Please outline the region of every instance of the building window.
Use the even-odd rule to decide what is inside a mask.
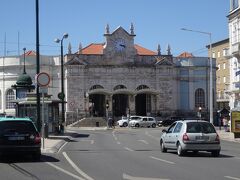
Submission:
[[[9,89],[6,94],[6,109],[14,109],[14,103],[12,102],[11,101],[15,99],[15,95],[13,90],[11,89]]]
[[[223,69],[226,69],[226,63],[223,64]]]
[[[220,51],[219,50],[217,54],[218,58],[221,56]]]
[[[2,109],[2,94],[0,90],[0,109]]]
[[[223,83],[226,83],[226,77],[224,75],[223,79]]]
[[[218,70],[220,70],[220,66],[221,67],[219,63],[218,65]]]
[[[212,58],[215,58],[215,52],[212,53]]]
[[[200,88],[196,90],[195,93],[195,106],[196,108],[201,107],[205,107],[205,94],[203,89]]]
[[[127,89],[126,86],[122,85],[118,85],[114,87],[113,90],[115,91],[121,89]]]
[[[237,8],[238,8],[239,5],[238,0],[231,0],[231,9],[233,10]]]

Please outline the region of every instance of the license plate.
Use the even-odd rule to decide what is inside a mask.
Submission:
[[[207,140],[205,141],[209,140],[209,136],[196,136],[196,138],[194,139],[199,140]]]
[[[25,138],[21,136],[15,136],[11,137],[8,137],[8,140],[24,140]]]

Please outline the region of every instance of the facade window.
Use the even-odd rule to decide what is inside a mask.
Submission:
[[[11,89],[9,89],[6,94],[6,109],[14,109],[14,103],[12,102],[11,101],[15,99],[15,95],[13,90]]]
[[[222,69],[220,68],[221,66],[219,63],[218,66],[218,70]]]
[[[226,63],[223,64],[223,69],[226,69]]]
[[[224,75],[223,79],[223,83],[226,83],[226,77]]]
[[[232,36],[232,44],[234,44],[238,42],[238,33],[237,35],[238,31],[238,26],[236,21],[234,24],[233,22]]]
[[[136,90],[138,91],[144,89],[149,89],[149,87],[145,85],[141,85],[137,87]]]
[[[113,90],[115,91],[116,90],[123,89],[127,89],[126,86],[122,85],[118,85],[116,86],[115,86]]]
[[[196,90],[195,93],[195,106],[196,108],[201,107],[205,107],[205,94],[203,89],[200,88]]]
[[[104,87],[100,85],[95,85],[91,87],[90,90],[99,89],[104,89]]]
[[[217,54],[218,58],[222,55],[221,54],[219,50]]]
[[[212,58],[215,58],[215,52],[212,53]]]
[[[238,0],[231,0],[231,10],[233,10],[237,8],[238,8],[239,5]]]
[[[2,109],[2,94],[0,90],[0,109]]]

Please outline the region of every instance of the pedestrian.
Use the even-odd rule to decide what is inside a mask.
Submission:
[[[226,117],[222,117],[224,118],[222,119],[225,132],[229,131],[228,130],[228,121]]]

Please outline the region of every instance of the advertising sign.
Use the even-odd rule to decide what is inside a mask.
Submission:
[[[238,111],[232,111],[231,114],[231,130],[232,132],[236,132],[240,133],[240,112]]]

